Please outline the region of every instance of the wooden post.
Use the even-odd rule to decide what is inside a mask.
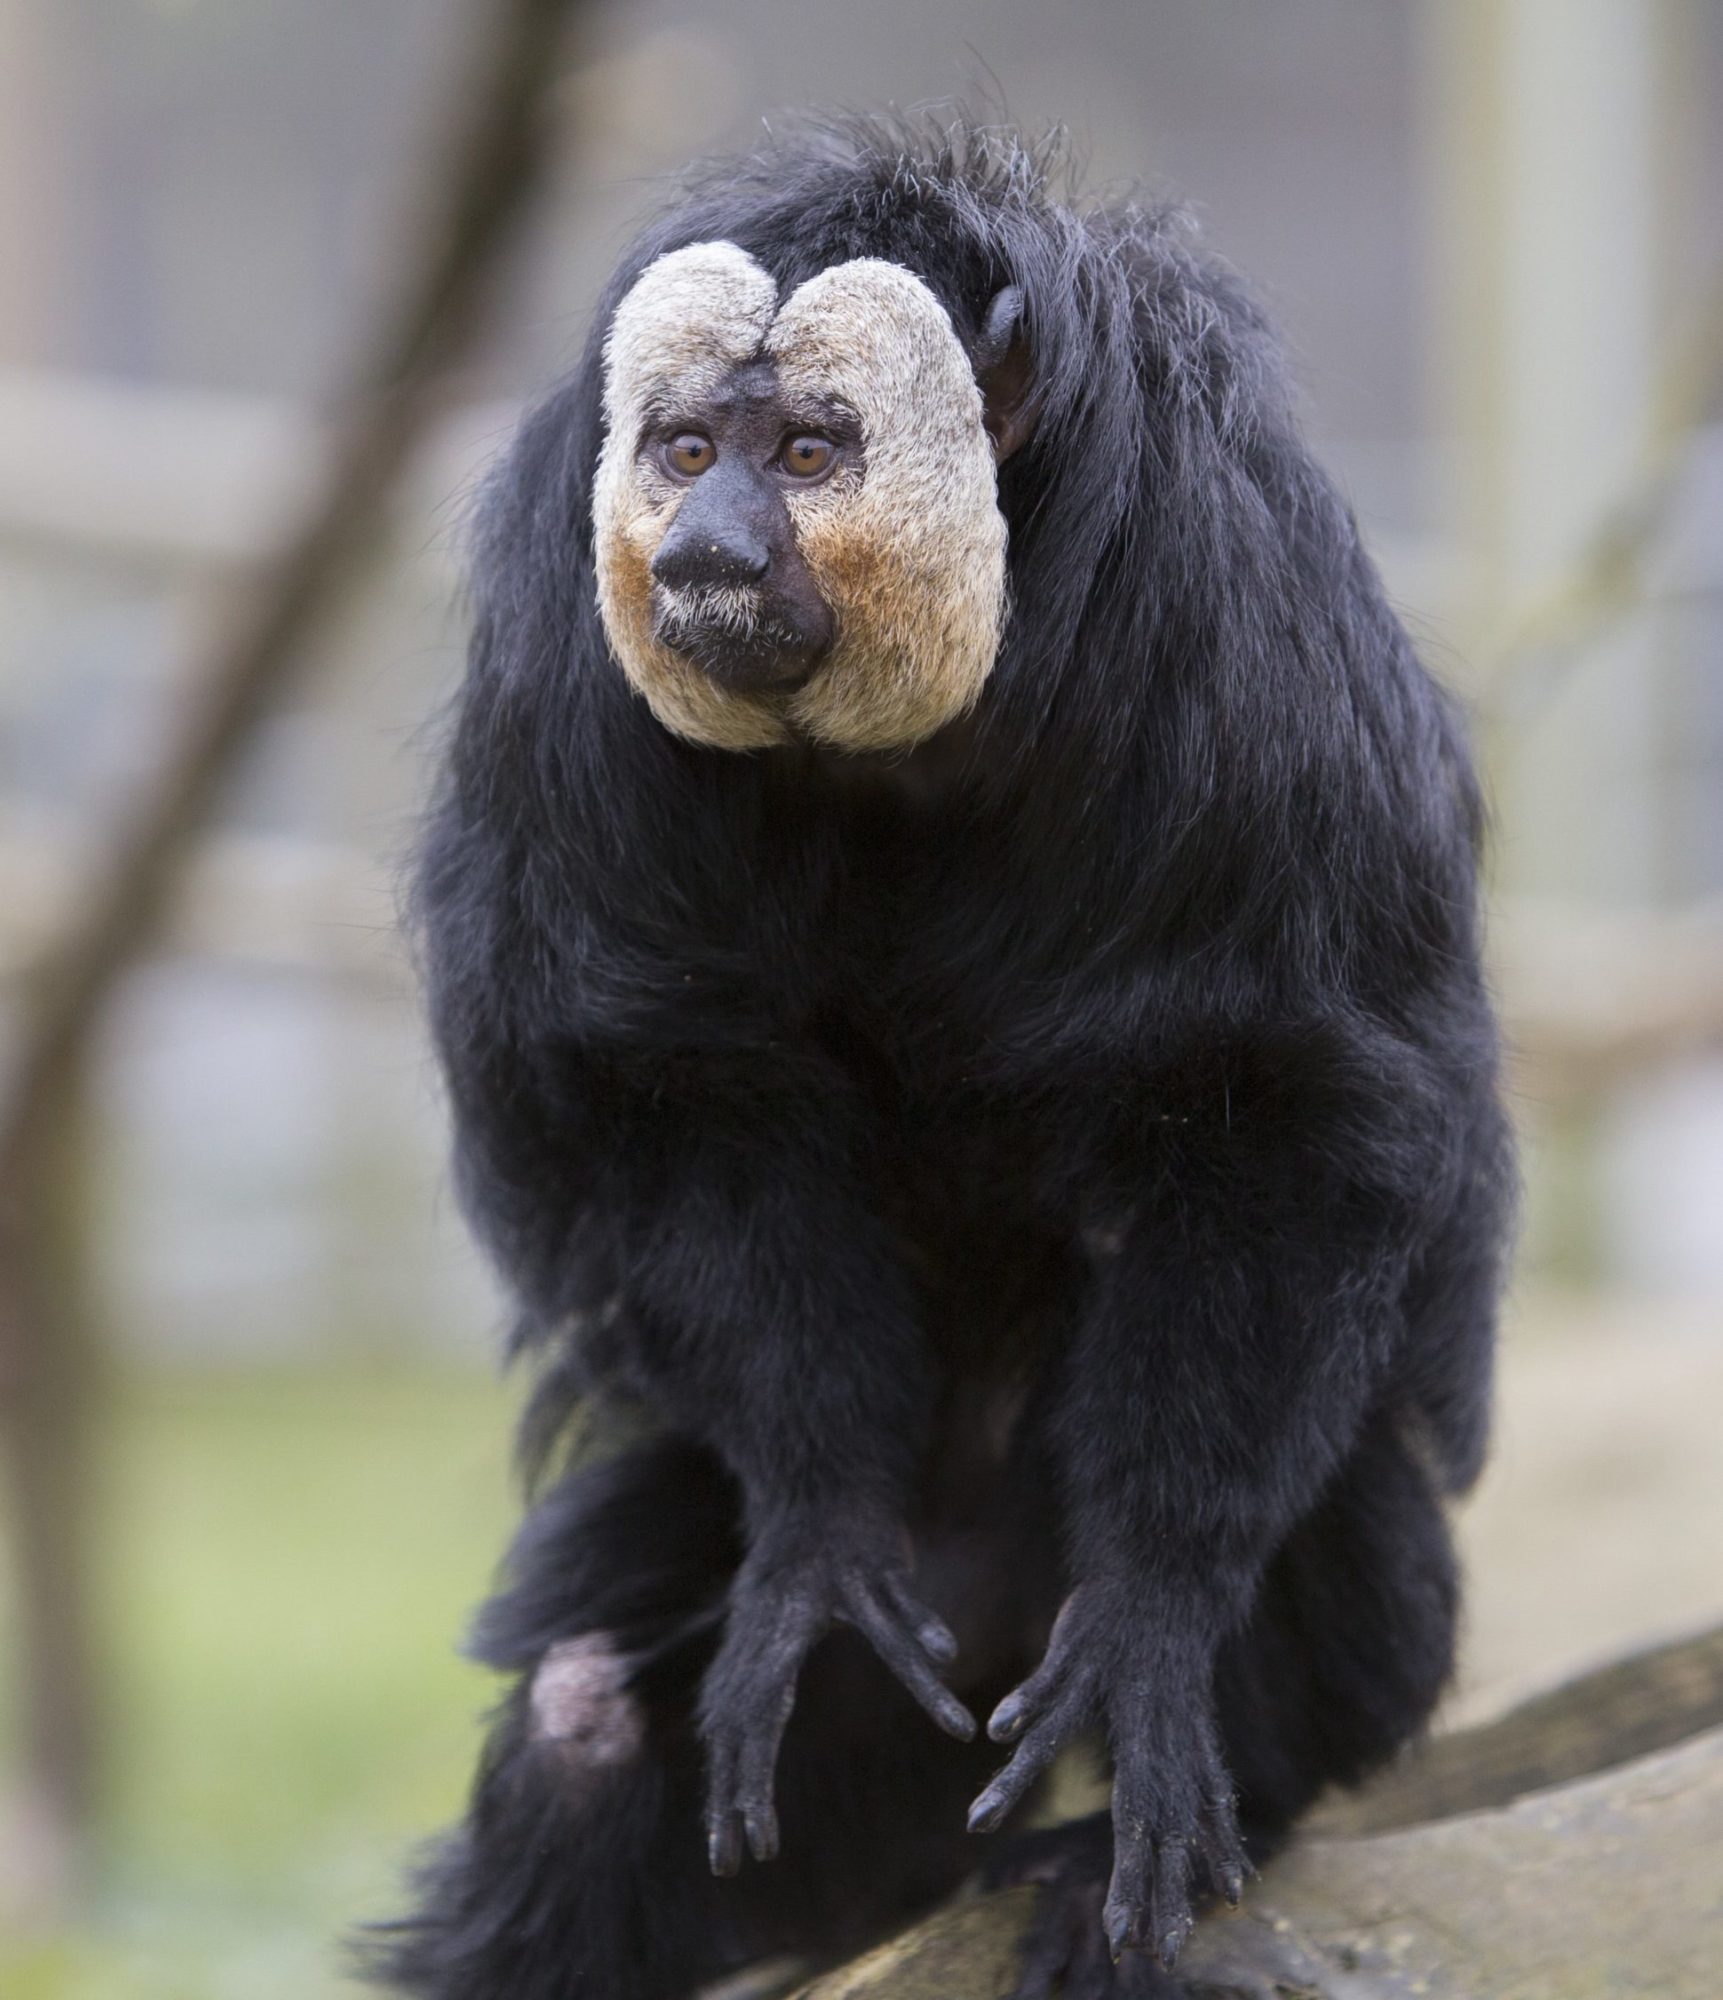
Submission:
[[[1450,506],[1472,584],[1458,634],[1463,652],[1476,653],[1563,574],[1635,475],[1650,445],[1660,334],[1659,210],[1668,90],[1666,0],[1430,0],[1426,14],[1437,254],[1431,310],[1442,430],[1458,447]],[[1500,813],[1499,873],[1512,890],[1647,901],[1664,880],[1655,776],[1663,724],[1650,621],[1631,617],[1544,680],[1489,746]]]

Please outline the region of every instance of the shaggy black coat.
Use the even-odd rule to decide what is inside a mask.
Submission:
[[[1173,211],[1062,205],[1040,155],[997,133],[864,124],[798,134],[701,175],[623,259],[578,369],[530,416],[488,491],[477,536],[472,657],[418,874],[418,912],[466,1212],[521,1304],[520,1343],[545,1363],[528,1439],[542,1456],[580,1396],[639,1412],[641,1440],[548,1482],[479,1628],[479,1653],[513,1675],[466,1823],[424,1871],[421,1910],[384,1941],[380,1976],[437,2000],[656,2000],[763,1951],[840,1952],[946,1892],[991,1850],[963,1833],[963,1807],[1003,1753],[940,1738],[854,1630],[833,1633],[808,1662],[777,1775],[782,1857],[715,1882],[699,1824],[710,1769],[717,1859],[778,1846],[767,1793],[782,1694],[825,1624],[900,1593],[906,1526],[917,1591],[957,1633],[953,1687],[989,1704],[1047,1661],[993,1721],[1019,1758],[980,1802],[983,1825],[1015,1815],[1054,1748],[1092,1729],[1111,1758],[1121,1845],[1105,1922],[1111,1942],[1177,1952],[1189,1883],[1236,1890],[1231,1798],[1255,1854],[1330,1780],[1353,1781],[1422,1725],[1450,1667],[1455,1580],[1440,1500],[1479,1471],[1511,1181],[1477,929],[1478,797],[1459,726],[1390,609],[1350,514],[1296,432],[1277,345],[1258,310]],[[738,243],[789,289],[834,261],[886,257],[922,276],[968,341],[1001,286],[1022,288],[1034,385],[1033,436],[1001,469],[1012,609],[1003,651],[974,713],[907,759],[698,748],[660,727],[610,657],[595,602],[590,491],[601,438],[601,341],[616,302],[653,257],[711,237]],[[1163,1975],[1134,1950],[1115,1973],[1100,1933],[1112,1844],[1101,1820],[1024,1863],[1051,1886],[1022,1991],[1153,1991]],[[571,1639],[608,1661],[572,1734],[534,1706],[534,1673]],[[949,1651],[928,1621],[908,1681]]]

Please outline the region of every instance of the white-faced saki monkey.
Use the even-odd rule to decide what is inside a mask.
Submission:
[[[1421,1729],[1451,1669],[1457,1583],[1443,1503],[1480,1470],[1512,1179],[1478,939],[1479,798],[1455,714],[1414,656],[1345,506],[1298,436],[1275,336],[1177,211],[1069,205],[1050,154],[991,128],[850,122],[805,129],[694,176],[622,261],[579,366],[528,418],[485,494],[476,535],[472,653],[417,871],[417,917],[466,1213],[518,1304],[517,1349],[541,1370],[524,1425],[535,1499],[474,1645],[509,1681],[464,1823],[423,1867],[416,1912],[373,1939],[372,1975],[427,2000],[662,2000],[770,1955],[827,1963],[933,1905],[973,1873],[1041,1885],[1020,1994],[1156,1994],[1205,1900],[1228,1898],[1325,1785],[1354,1783]],[[1112,1811],[1055,1831],[1025,1830],[1060,1750],[1085,1739],[1106,1759]]]

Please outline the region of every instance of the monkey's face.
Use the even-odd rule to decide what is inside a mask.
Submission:
[[[973,702],[998,652],[1005,607],[1005,525],[996,501],[995,454],[973,365],[939,300],[907,269],[868,258],[828,268],[780,302],[773,278],[737,245],[715,241],[669,253],[648,267],[618,307],[605,347],[605,440],[594,494],[599,604],[615,658],[665,726],[696,742],[732,749],[763,748],[801,735],[852,751],[904,747],[922,740]]]
[[[804,685],[832,648],[836,619],[798,545],[790,507],[820,486],[859,475],[865,456],[857,414],[832,399],[792,399],[770,361],[746,362],[649,424],[636,473],[642,489],[670,518],[650,559],[654,639],[699,667],[720,688],[743,694],[794,691]]]

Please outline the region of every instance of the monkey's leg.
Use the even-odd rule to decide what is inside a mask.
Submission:
[[[1240,1818],[1253,1859],[1259,1862],[1329,1784],[1356,1785],[1424,1729],[1448,1681],[1454,1659],[1459,1577],[1446,1515],[1427,1468],[1386,1417],[1368,1421],[1353,1452],[1271,1563],[1249,1621],[1221,1647],[1216,1668],[1216,1708],[1227,1764],[1238,1788]]]
[[[491,1726],[465,1820],[435,1848],[417,1873],[417,1910],[362,1943],[367,1972],[380,1983],[433,2000],[660,2000],[685,1992],[724,1958],[723,1920],[709,1891],[699,1835],[699,1772],[685,1720],[737,1549],[734,1490],[707,1454],[677,1443],[655,1443],[563,1478],[528,1515],[509,1557],[506,1586],[480,1612],[473,1650],[514,1678]]]
[[[984,1746],[948,1743],[916,1726],[916,1708],[854,1632],[833,1633],[810,1658],[783,1746],[778,1795],[788,1841],[781,1859],[729,1882],[711,1877],[702,1824],[703,1761],[694,1720],[700,1682],[715,1647],[738,1545],[735,1487],[703,1450],[666,1442],[563,1481],[534,1512],[515,1546],[510,1585],[480,1617],[478,1652],[517,1677],[495,1720],[466,1819],[421,1871],[419,1911],[384,1932],[370,1955],[373,1977],[429,2000],[670,2000],[750,1960],[790,1953],[827,1957],[855,1949],[951,1891],[972,1864],[962,1804],[990,1762]]]
[[[1455,1565],[1445,1514],[1426,1471],[1385,1420],[1376,1420],[1270,1564],[1249,1619],[1220,1649],[1216,1664],[1215,1704],[1226,1764],[1239,1789],[1238,1814],[1251,1859],[1259,1866],[1328,1784],[1356,1784],[1424,1728],[1452,1667],[1457,1593]],[[1017,1838],[985,1872],[989,1884],[1040,1883],[1043,1899],[1025,1946],[1023,1975],[1013,2000],[1142,2000],[1181,1992],[1177,1981],[1137,1954],[1111,1964],[1099,1920],[1114,1862],[1111,1817],[1105,1813]]]

